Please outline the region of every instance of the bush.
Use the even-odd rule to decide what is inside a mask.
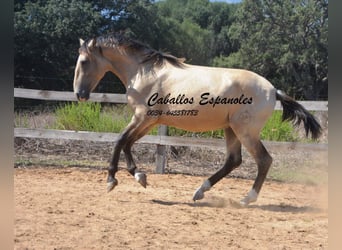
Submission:
[[[274,111],[272,115],[266,123],[260,135],[262,140],[277,141],[298,141],[298,136],[291,123],[286,121],[282,122],[282,111]],[[170,136],[194,136],[204,138],[224,138],[224,134],[223,130],[217,130],[198,133],[194,133],[171,127],[170,127],[168,132]]]
[[[274,111],[272,115],[266,123],[261,133],[261,139],[265,140],[274,141],[298,141],[298,135],[294,129],[292,124],[290,122],[286,121],[282,122],[282,111]]]
[[[87,102],[80,103],[75,103],[67,104],[56,109],[56,122],[54,128],[59,129],[70,130],[83,131],[106,132],[112,132],[116,133],[120,132],[122,128],[126,126],[128,122],[123,119],[115,119],[110,114],[101,112],[101,104],[97,103]]]

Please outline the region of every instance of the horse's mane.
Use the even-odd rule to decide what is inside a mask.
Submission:
[[[132,39],[121,33],[117,34],[114,34],[102,36],[96,38],[96,44],[99,46],[109,47],[122,49],[133,53],[137,53],[141,54],[142,59],[140,63],[143,64],[147,63],[151,63],[156,66],[159,67],[163,66],[166,61],[176,67],[180,67],[181,68],[185,66],[183,62],[184,62],[185,58],[178,58],[170,54],[159,51],[153,49],[147,45],[136,40]]]

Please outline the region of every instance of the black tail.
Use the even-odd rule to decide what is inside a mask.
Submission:
[[[294,126],[299,126],[302,121],[303,121],[306,133],[307,138],[309,133],[310,132],[313,139],[317,139],[320,135],[322,129],[320,125],[313,115],[300,104],[294,100],[294,99],[287,95],[283,92],[277,89],[276,94],[276,99],[280,101],[283,107],[283,111],[282,120],[285,121],[285,120],[292,121]]]

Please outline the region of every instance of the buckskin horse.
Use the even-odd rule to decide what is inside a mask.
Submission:
[[[146,188],[146,175],[137,168],[131,153],[132,144],[145,135],[157,124],[161,124],[195,132],[224,129],[227,151],[227,157],[224,166],[205,181],[195,192],[193,196],[194,201],[204,199],[204,193],[241,164],[242,160],[241,151],[242,144],[255,159],[258,169],[257,176],[251,189],[239,203],[244,206],[256,201],[272,162],[272,158],[260,140],[260,131],[273,111],[277,100],[281,102],[283,109],[282,120],[290,120],[296,127],[303,121],[307,138],[310,132],[313,139],[317,139],[321,132],[321,127],[313,115],[292,98],[274,87],[268,80],[257,74],[248,70],[198,66],[186,64],[183,59],[155,50],[144,44],[121,34],[111,34],[84,41],[80,39],[79,54],[76,65],[73,84],[74,91],[79,101],[86,101],[106,72],[111,71],[121,80],[127,91],[127,102],[134,112],[130,122],[121,134],[115,146],[108,170],[107,185],[107,192],[111,191],[118,183],[115,175],[118,170],[119,153],[123,150],[129,172],[142,186]]]

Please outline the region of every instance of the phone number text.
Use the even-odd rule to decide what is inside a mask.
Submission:
[[[198,110],[187,110],[181,109],[183,110],[169,110],[165,111],[161,110],[150,110],[146,112],[147,116],[160,116],[164,115],[169,116],[197,116],[198,114]]]

